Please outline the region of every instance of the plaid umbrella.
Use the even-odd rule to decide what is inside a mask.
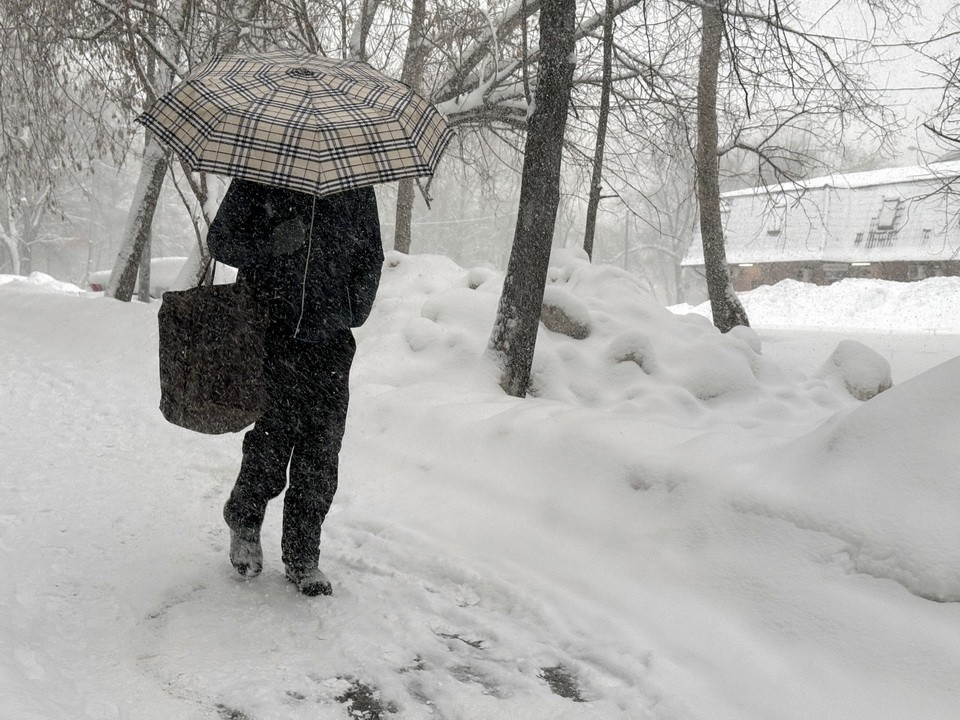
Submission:
[[[136,119],[177,152],[193,171],[208,171],[319,195],[406,178],[432,175],[453,133],[436,109],[404,84],[386,77],[362,62],[329,59],[307,53],[279,51],[253,55],[224,55],[205,63]]]

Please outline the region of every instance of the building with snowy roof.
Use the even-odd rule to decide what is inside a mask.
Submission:
[[[721,195],[726,251],[736,289],[742,291],[788,278],[826,285],[846,277],[864,277],[903,281],[919,280],[929,276],[960,275],[960,197],[950,186],[960,187],[960,160],[918,166],[825,176],[798,182],[728,192]],[[702,276],[704,262],[699,228],[682,264],[685,275]]]

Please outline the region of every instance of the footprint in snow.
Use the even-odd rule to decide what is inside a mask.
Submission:
[[[269,555],[279,554],[278,539],[265,532],[266,569],[259,578],[244,581],[234,574],[225,557],[199,558],[190,582],[172,591],[142,622],[141,668],[170,693],[215,708],[221,717],[256,720],[309,718],[345,716],[370,720],[460,717],[465,706],[478,708],[478,720],[487,711],[534,718],[556,717],[565,703],[581,703],[576,718],[644,717],[645,711],[637,680],[645,671],[642,663],[624,668],[625,650],[608,652],[591,634],[556,620],[564,615],[547,600],[519,591],[507,580],[473,570],[400,528],[340,521],[324,536],[323,563],[335,586],[333,598],[305,599],[282,577],[282,566]],[[543,708],[543,715],[528,715],[530,706]]]

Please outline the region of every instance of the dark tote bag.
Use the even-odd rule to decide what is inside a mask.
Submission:
[[[233,284],[201,286],[183,291],[164,292],[158,316],[159,330],[159,359],[161,394],[160,409],[166,419],[173,424],[201,433],[216,434],[239,431],[256,421],[263,412],[266,401],[263,373],[264,340],[267,314],[250,287],[241,281]]]

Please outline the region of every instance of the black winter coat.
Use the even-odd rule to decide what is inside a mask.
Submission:
[[[272,325],[287,335],[311,342],[322,342],[325,337],[342,329],[361,326],[370,313],[380,278],[383,259],[378,213],[374,191],[368,187],[320,197],[234,178],[209,229],[207,243],[214,259],[238,268],[241,276],[267,297]]]

